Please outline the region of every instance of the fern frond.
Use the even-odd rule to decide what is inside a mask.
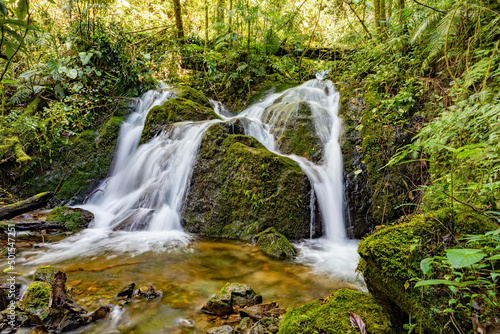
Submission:
[[[410,40],[410,44],[414,44],[417,40],[419,40],[428,29],[432,29],[441,18],[442,18],[443,14],[440,12],[432,12],[415,30],[412,34]]]
[[[464,12],[462,8],[458,8],[456,11],[450,10],[439,22],[436,27],[435,31],[431,34],[429,48],[429,53],[432,55],[438,54],[443,48],[446,42],[446,38],[449,42],[457,33],[463,18]]]

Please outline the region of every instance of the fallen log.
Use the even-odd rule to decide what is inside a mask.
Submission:
[[[15,227],[16,232],[19,231],[35,231],[51,229],[60,230],[67,230],[66,223],[62,222],[43,221],[37,220],[31,221],[3,221],[2,224],[8,227]]]
[[[29,198],[0,208],[0,220],[5,220],[10,219],[24,213],[38,209],[45,206],[49,202],[53,195],[53,192],[44,192]]]

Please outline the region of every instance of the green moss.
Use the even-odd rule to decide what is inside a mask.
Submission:
[[[83,213],[82,209],[75,209],[64,206],[61,206],[54,209],[47,215],[46,220],[51,221],[65,223],[66,228],[71,231],[76,231],[81,229],[81,228],[86,226],[86,220],[82,217]]]
[[[208,236],[234,239],[249,240],[257,233],[269,227],[275,227],[278,232],[293,240],[309,236],[310,228],[310,182],[297,163],[288,158],[277,155],[269,151],[253,137],[228,134],[224,124],[214,124],[207,132],[201,144],[199,158],[194,170],[186,205],[183,209],[183,217],[186,230]]]
[[[25,110],[24,113],[27,115],[35,115],[37,111],[38,111],[42,110],[42,106],[45,105],[45,102],[41,96],[41,94],[38,94],[34,99],[28,106]]]
[[[298,82],[288,82],[288,83],[272,81],[267,81],[262,83],[257,87],[255,91],[248,100],[247,105],[250,105],[262,101],[266,97],[271,94],[278,93],[290,88],[297,86]]]
[[[288,310],[281,321],[279,333],[332,333],[345,334],[350,333],[354,334],[358,331],[351,325],[349,311],[353,312],[359,315],[365,323],[369,333],[383,334],[396,332],[391,328],[391,322],[387,311],[376,302],[374,298],[359,292],[348,289],[342,289],[323,299],[314,301],[302,306]]]
[[[272,258],[280,260],[291,259],[296,255],[296,251],[292,245],[286,237],[279,233],[277,233],[274,227],[271,227],[266,230],[256,235],[254,239],[257,239],[257,244],[264,253]]]
[[[32,314],[38,313],[43,320],[44,316],[48,315],[48,306],[52,289],[51,284],[46,282],[40,281],[33,281],[29,286],[19,305],[26,312]]]
[[[149,112],[147,116],[142,134],[140,143],[144,143],[151,138],[155,136],[167,125],[171,123],[187,121],[200,121],[220,118],[212,109],[187,99],[181,98],[173,98],[168,100],[162,105],[153,107]]]
[[[179,98],[190,100],[208,108],[212,108],[212,107],[207,97],[201,92],[195,89],[188,86],[176,86],[173,91],[175,95]]]
[[[55,268],[49,265],[50,266],[45,266],[37,268],[33,276],[33,281],[36,282],[40,282],[51,283],[57,271]]]
[[[445,291],[436,287],[431,287],[421,290],[413,289],[412,278],[421,277],[420,263],[424,258],[436,255],[444,256],[443,236],[450,233],[451,225],[451,210],[447,208],[421,215],[414,216],[409,222],[382,228],[374,234],[367,237],[359,244],[358,251],[361,257],[358,269],[362,272],[368,288],[377,298],[392,303],[421,323],[428,333],[441,333],[441,324],[446,322],[448,316],[440,311],[448,306],[448,296]],[[476,213],[465,207],[458,207],[453,215],[455,231],[463,234],[474,233],[483,233],[488,230],[497,228],[497,224],[487,218]],[[452,333],[453,329],[447,328],[443,333]],[[460,315],[455,314],[456,321],[461,322]]]

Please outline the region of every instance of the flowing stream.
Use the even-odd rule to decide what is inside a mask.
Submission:
[[[169,277],[170,268],[187,272],[170,278],[180,284],[193,284],[192,290],[201,291],[191,302],[189,296],[185,298],[190,310],[187,314],[195,314],[201,303],[225,281],[242,279],[259,288],[258,280],[270,280],[269,264],[273,264],[276,275],[282,270],[300,270],[303,274],[291,278],[288,285],[315,284],[324,279],[335,287],[347,286],[358,279],[355,270],[358,261],[357,240],[348,240],[344,219],[344,204],[342,162],[339,140],[342,125],[338,115],[340,95],[330,81],[313,80],[280,93],[272,94],[234,116],[218,103],[212,101],[215,111],[223,120],[174,123],[160,134],[143,145],[138,145],[147,114],[151,108],[175,96],[167,89],[147,92],[138,102],[136,111],[129,116],[122,126],[112,169],[107,179],[102,182],[87,204],[80,206],[94,213],[95,221],[92,227],[60,241],[41,246],[44,251],[26,251],[23,255],[27,268],[42,264],[54,264],[65,270],[78,271],[75,267],[83,263],[85,267],[101,267],[108,263],[123,263],[130,267],[108,272],[107,276],[90,278],[91,282],[112,281],[113,292],[101,293],[103,300],[110,297],[133,277],[155,281],[155,276]],[[320,211],[325,237],[318,239],[304,240],[295,244],[301,252],[294,263],[279,265],[279,261],[263,260],[256,247],[236,242],[210,244],[210,255],[200,251],[207,241],[197,239],[182,230],[180,214],[202,138],[212,124],[229,120],[239,118],[244,125],[246,134],[255,137],[272,152],[287,156],[296,161],[308,176],[314,191],[311,197],[311,236],[313,232],[316,202]],[[282,154],[279,150],[279,140],[287,124],[297,116],[296,105],[306,103],[309,107],[315,130],[323,147],[323,154],[317,164],[302,157]],[[263,293],[290,306],[303,299],[328,293],[328,288],[311,291],[307,288],[289,300],[279,296],[287,287],[277,288],[282,281],[281,277],[271,289],[268,285],[262,285]],[[248,248],[248,254],[238,253],[238,264],[225,260],[222,252],[227,248],[234,252]],[[89,274],[73,274],[73,284],[89,278]],[[277,102],[285,107],[270,113],[265,110]],[[179,288],[158,284],[163,293]],[[141,315],[140,307],[131,317],[137,322]],[[164,297],[160,304],[175,308]],[[306,280],[304,268],[314,268]],[[218,259],[216,265],[206,265],[213,257]],[[178,312],[173,312],[175,318],[183,315]],[[194,264],[196,269],[183,268]],[[355,284],[362,289],[362,281]],[[226,265],[231,269],[225,275]],[[254,268],[252,262],[259,257]],[[204,284],[202,289],[195,284]],[[232,248],[231,243],[239,245]]]

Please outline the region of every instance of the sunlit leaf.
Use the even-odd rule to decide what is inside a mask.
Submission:
[[[433,258],[424,258],[420,263],[420,267],[422,271],[425,275],[430,276],[432,273],[432,269]]]
[[[28,13],[28,0],[19,0],[16,10],[16,14],[18,19],[20,20],[24,20],[26,17]]]
[[[415,288],[422,286],[437,285],[443,284],[444,285],[450,285],[457,286],[461,284],[458,282],[441,279],[434,279],[432,280],[424,280],[420,281],[415,284]]]
[[[83,66],[87,65],[93,55],[93,53],[81,52],[80,51],[79,55]]]
[[[349,311],[350,317],[350,321],[352,326],[356,329],[363,334],[367,334],[366,326],[364,322],[360,316],[353,312]]]
[[[469,266],[479,262],[487,255],[481,250],[477,249],[450,249],[446,251],[448,260],[453,268],[461,268]]]
[[[2,3],[4,2],[0,0],[0,13],[2,16],[6,16],[7,14],[7,9],[4,3]]]

